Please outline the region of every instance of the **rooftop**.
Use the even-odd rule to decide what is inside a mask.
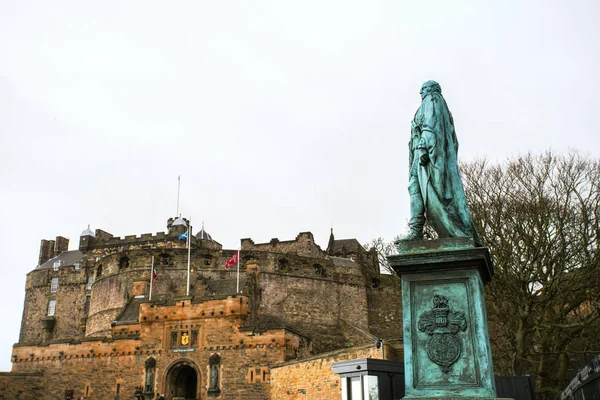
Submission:
[[[82,252],[78,250],[72,250],[70,251],[65,251],[61,253],[57,256],[52,258],[44,263],[36,267],[35,270],[51,269],[54,268],[54,263],[58,261],[62,264],[60,264],[61,267],[68,266],[72,266],[76,263],[82,261]]]

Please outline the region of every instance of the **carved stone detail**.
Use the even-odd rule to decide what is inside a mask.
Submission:
[[[441,295],[435,294],[433,298],[433,307],[431,311],[424,312],[419,316],[418,327],[419,331],[423,332],[431,336],[426,345],[426,351],[430,360],[441,367],[441,369],[444,373],[448,373],[451,365],[455,363],[459,358],[462,352],[462,341],[456,334],[467,329],[467,321],[464,313],[453,311],[449,309],[447,297]]]

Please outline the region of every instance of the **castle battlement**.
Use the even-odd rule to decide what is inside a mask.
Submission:
[[[173,236],[169,236],[164,232],[158,232],[156,233],[145,233],[138,235],[127,235],[123,237],[112,236],[109,238],[102,237],[98,238],[95,238],[95,243],[105,245],[115,245],[130,244],[151,241],[163,241],[169,239],[173,239]]]

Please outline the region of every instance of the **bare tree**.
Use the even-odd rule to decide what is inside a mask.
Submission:
[[[392,241],[388,242],[384,240],[381,236],[363,245],[364,249],[370,250],[374,248],[377,251],[379,263],[379,271],[376,272],[387,274],[394,274],[394,272],[391,268],[387,260],[387,255],[397,254],[397,250],[395,245]]]
[[[513,158],[501,165],[492,165],[485,160],[461,165],[463,179],[474,222],[483,244],[489,248],[495,265],[495,277],[486,290],[490,331],[496,373],[510,375],[533,375],[536,379],[536,390],[540,400],[557,398],[572,376],[586,360],[587,355],[600,353],[600,343],[595,336],[599,329],[600,263],[599,241],[600,237],[600,166],[598,161],[587,158],[576,152],[560,155],[547,152],[541,155],[529,154]]]

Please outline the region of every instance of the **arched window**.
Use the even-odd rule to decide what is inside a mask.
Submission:
[[[119,261],[119,269],[124,269],[128,267],[129,265],[129,258],[126,256],[122,256]]]
[[[100,277],[101,277],[102,273],[102,264],[100,264],[97,268],[96,275],[96,279]]]
[[[154,379],[156,366],[156,362],[154,358],[149,358],[145,363],[145,373],[146,377],[145,381],[144,390],[145,393],[150,393],[154,391]]]

